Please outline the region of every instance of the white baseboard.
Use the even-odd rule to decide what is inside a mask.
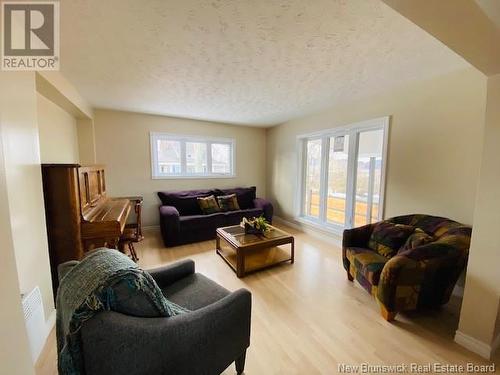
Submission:
[[[332,241],[336,245],[340,247],[342,246],[342,240],[340,236],[330,233],[325,232],[318,229],[310,226],[304,223],[299,223],[294,221],[290,221],[282,218],[278,216],[273,216],[273,222],[275,221],[282,224],[310,235],[318,239],[328,243],[332,245]]]
[[[53,309],[50,314],[48,318],[47,320],[46,318],[45,325],[43,335],[44,335],[43,340],[43,346],[41,346],[38,352],[34,354],[33,363],[37,362],[47,343],[47,340],[50,334],[56,323],[56,311],[57,310]]]
[[[469,350],[477,354],[486,359],[490,360],[493,352],[494,352],[493,347],[462,332],[457,330],[455,334],[455,342]]]
[[[160,225],[152,225],[148,226],[143,226],[142,229],[147,231],[148,230],[158,230],[160,229]]]
[[[47,338],[50,334],[55,325],[56,321],[56,309],[53,309],[49,316],[49,317],[46,321],[46,336]]]

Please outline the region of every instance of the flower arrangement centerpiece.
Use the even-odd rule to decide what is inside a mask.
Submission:
[[[241,220],[240,226],[245,229],[245,234],[264,234],[271,230],[271,226],[263,216],[258,217],[254,217],[250,219],[243,217],[242,222]]]

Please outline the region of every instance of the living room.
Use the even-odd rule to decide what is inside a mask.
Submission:
[[[14,71],[4,63],[1,73],[0,191],[3,250],[0,369],[2,374],[157,374],[422,373],[479,373],[498,372],[500,335],[499,255],[495,232],[500,210],[497,185],[500,78],[500,9],[495,1],[479,0],[442,1],[388,0],[250,2],[206,1],[135,2],[86,0],[50,3],[55,10],[58,70]],[[44,12],[43,8],[18,8],[34,3],[2,1],[2,24],[19,12]],[[139,312],[138,302],[117,302],[125,285],[157,307]]]

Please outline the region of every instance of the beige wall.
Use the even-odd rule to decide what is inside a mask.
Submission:
[[[94,124],[93,119],[85,118],[78,118],[77,121],[77,132],[79,151],[80,164],[85,165],[92,164],[96,164],[95,144],[94,129]]]
[[[94,110],[94,119],[97,162],[106,165],[107,171],[106,179],[109,196],[138,195],[144,196],[143,221],[144,225],[157,225],[159,221],[158,207],[159,203],[156,193],[160,191],[219,187],[217,188],[256,185],[258,196],[265,196],[266,144],[266,130],[260,128],[228,125],[216,123],[126,112],[103,110]],[[169,132],[178,134],[233,138],[236,140],[236,177],[221,179],[151,179],[150,131],[159,132]]]
[[[385,210],[385,217],[408,213],[425,213],[446,216],[468,224],[472,224],[476,188],[482,145],[482,136],[484,117],[486,78],[480,73],[472,68],[427,81],[415,83],[409,86],[325,111],[271,128],[267,132],[267,156],[268,160],[267,181],[267,195],[275,204],[277,214],[287,219],[294,218],[294,203],[297,186],[297,166],[296,136],[317,130],[326,129],[359,121],[391,115]]]
[[[40,154],[42,163],[79,163],[79,146],[76,119],[70,114],[40,94],[37,94],[37,106],[40,150]]]
[[[9,197],[7,189],[7,181],[5,168],[4,151],[5,141],[3,135],[4,126],[7,126],[6,122],[13,121],[12,114],[6,114],[7,108],[2,105],[9,106],[13,104],[9,99],[10,94],[7,90],[0,90],[0,200],[0,237],[2,241],[0,248],[1,265],[0,280],[0,287],[2,298],[0,313],[0,374],[23,375],[34,374],[21,304],[21,300],[19,284],[19,276],[17,270],[15,249],[11,227],[11,214],[9,208]],[[0,76],[0,88],[12,88],[13,72],[9,76],[2,72]]]
[[[10,216],[10,228],[14,249],[19,286],[17,290],[23,293],[29,292],[36,286],[40,287],[46,320],[50,318],[54,310],[45,221],[40,164],[35,83],[35,73],[14,72],[10,73],[0,72],[0,85],[2,92],[1,133],[3,145],[3,151],[5,166],[5,177],[8,199],[1,204],[8,205]],[[2,305],[9,304],[19,304],[19,298],[2,300]],[[8,320],[1,323],[11,324]],[[14,346],[16,338],[12,337]]]
[[[467,270],[467,274],[459,328],[459,332],[480,341],[486,345],[486,350],[491,350],[495,339],[499,333],[496,326],[499,312],[500,292],[500,273],[497,268],[500,263],[500,245],[498,241],[498,225],[500,221],[500,196],[499,192],[500,180],[499,166],[500,162],[500,150],[499,146],[500,134],[500,75],[488,78],[488,95],[486,111],[484,144],[476,205],[474,215],[474,228]],[[460,333],[456,339],[460,342]]]

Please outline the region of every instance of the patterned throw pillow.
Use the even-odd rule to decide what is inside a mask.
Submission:
[[[197,198],[198,204],[203,214],[212,214],[220,211],[220,207],[219,207],[215,198],[214,195],[211,195],[207,197],[199,197]]]
[[[219,206],[222,211],[231,211],[240,210],[239,204],[238,203],[236,194],[229,194],[231,195],[219,196],[218,195],[217,199]]]
[[[400,224],[395,224],[387,221],[383,221],[375,224],[373,231],[368,243],[368,247],[381,255],[389,258],[395,255],[408,238],[413,232],[415,228],[412,226]]]
[[[434,238],[421,229],[417,227],[414,231],[408,238],[404,244],[400,249],[398,252],[399,253],[403,252],[407,250],[413,249],[420,246],[425,245],[434,241]]]

